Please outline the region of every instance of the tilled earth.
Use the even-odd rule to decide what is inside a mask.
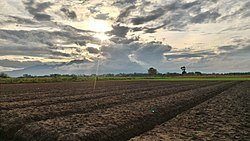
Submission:
[[[97,140],[111,141],[140,140],[209,140],[250,140],[250,82],[246,81],[173,81],[99,81],[95,90],[93,90],[93,82],[76,82],[54,83],[28,84],[1,84],[0,105],[0,140],[5,141],[74,141]]]

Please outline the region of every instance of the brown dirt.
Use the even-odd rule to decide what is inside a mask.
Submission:
[[[211,81],[193,81],[177,82],[155,81],[102,81],[98,83],[96,90],[93,91],[93,82],[85,82],[29,84],[9,84],[1,85],[0,106],[0,140],[33,141],[63,141],[98,140],[122,140],[127,140],[135,136],[134,140],[139,139],[152,138],[159,139],[156,133],[150,134],[156,130],[155,126],[160,125],[159,129],[167,123],[182,116],[181,115],[200,106],[209,101],[215,99],[219,96],[223,95],[232,89],[243,92],[249,82],[239,83],[241,82]],[[161,136],[172,139],[175,133],[167,134],[162,132]],[[206,133],[200,133],[200,138],[208,136]],[[244,127],[241,132],[246,132]],[[193,139],[187,137],[182,139]],[[231,94],[227,97],[231,98]],[[241,101],[246,99],[238,99]],[[231,108],[235,109],[235,106]]]
[[[243,141],[249,141],[250,139],[250,82],[244,82],[212,98],[197,106],[186,111],[172,119],[164,123],[145,133],[130,140],[131,141],[153,141],[176,140],[176,141],[183,140],[219,140],[230,141],[234,140]]]

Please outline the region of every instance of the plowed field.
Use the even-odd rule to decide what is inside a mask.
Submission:
[[[158,81],[99,81],[95,90],[93,90],[93,82],[73,82],[57,83],[23,84],[1,84],[0,105],[0,141],[72,141],[99,140],[114,141],[137,140],[244,140],[250,140],[250,81],[243,81]]]

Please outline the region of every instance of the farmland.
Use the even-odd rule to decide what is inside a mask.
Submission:
[[[93,140],[121,141],[126,140],[136,141],[143,140],[195,140],[199,139],[210,140],[250,140],[250,81],[168,81],[148,80],[120,81],[116,81],[98,81],[95,89],[93,89],[93,81],[87,81],[80,82],[42,83],[12,84],[1,84],[0,105],[0,140],[7,141],[70,141]]]

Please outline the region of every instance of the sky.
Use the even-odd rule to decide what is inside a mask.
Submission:
[[[160,73],[173,72],[181,72],[180,66],[186,66],[188,72],[197,71],[209,73],[216,72],[250,72],[250,0],[148,0],[0,0],[0,72],[6,72],[13,76],[19,76],[25,73],[35,75],[42,75],[55,73],[76,74],[82,74],[107,73],[123,73],[146,72],[149,67],[155,67]]]

